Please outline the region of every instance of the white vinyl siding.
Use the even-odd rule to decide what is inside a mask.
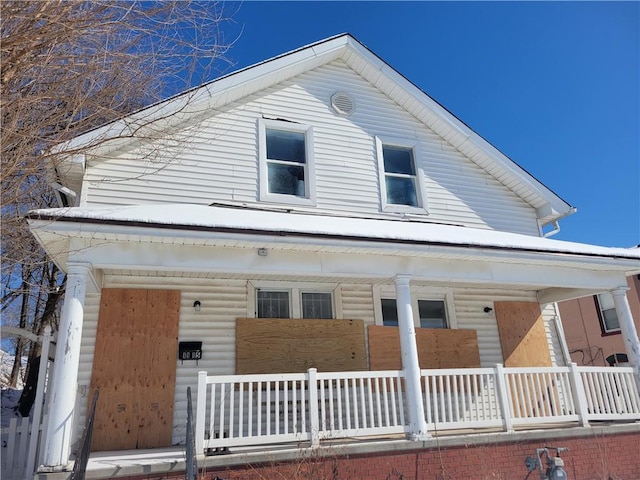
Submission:
[[[180,362],[176,359],[177,374],[175,396],[173,442],[185,443],[184,427],[186,415],[186,390],[189,385],[195,397],[198,371],[203,370],[212,375],[235,375],[235,318],[245,317],[253,304],[250,282],[236,279],[193,278],[165,275],[131,273],[127,275],[106,274],[103,279],[105,288],[149,288],[176,289],[181,291],[181,300],[179,334],[179,341],[199,340],[203,342],[203,358],[197,362],[193,361]],[[484,306],[492,306],[493,301],[535,301],[535,292],[474,288],[451,288],[452,301],[448,304],[449,312],[456,323],[453,328],[476,329],[482,367],[491,367],[503,361],[495,315],[483,312]],[[374,325],[374,287],[370,284],[356,284],[342,283],[334,290],[335,318],[360,319],[367,325]],[[86,294],[78,384],[89,390],[97,328],[100,300],[100,294]],[[560,344],[553,324],[554,304],[542,308],[553,365],[563,365]],[[79,418],[84,418],[90,398],[89,394],[78,398]],[[197,313],[192,306],[196,300],[201,301],[201,309]]]
[[[250,205],[259,204],[259,170],[256,122],[259,118],[277,118],[312,126],[315,167],[316,200],[314,210],[351,215],[364,215],[384,218],[398,214],[381,212],[375,141],[375,137],[410,138],[417,146],[416,166],[424,173],[424,190],[428,198],[429,221],[448,223],[534,235],[539,235],[534,209],[390,99],[340,61],[336,61],[224,107],[207,119],[176,134],[171,145],[159,145],[158,154],[147,147],[133,149],[106,160],[89,159],[81,199],[81,205],[106,205],[184,203],[205,204],[228,202]],[[337,91],[344,91],[353,96],[358,107],[353,115],[346,117],[335,114],[330,107],[330,97]],[[175,146],[181,139],[187,142],[185,148]]]

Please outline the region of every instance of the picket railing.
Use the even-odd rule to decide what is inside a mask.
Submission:
[[[40,360],[38,368],[38,377],[34,402],[30,417],[16,418],[11,419],[8,427],[2,429],[2,460],[0,469],[3,479],[15,478],[19,479],[31,477],[35,470],[41,448],[41,439],[45,437],[44,426],[46,422],[46,417],[43,413],[45,404],[45,387],[47,380],[50,362],[49,351],[53,338],[51,326],[46,325],[43,335],[38,336],[24,329],[9,327],[3,327],[3,335],[14,335],[28,338],[34,342],[41,342]]]
[[[410,433],[403,371],[320,372],[310,368],[305,374],[210,376],[205,372],[199,372],[196,421],[196,451],[200,453],[225,447],[293,442],[308,442],[317,446],[322,439],[353,438],[368,436]],[[582,367],[572,364],[567,367],[506,368],[501,365],[491,368],[422,370],[422,398],[427,426],[430,432],[445,430],[490,428],[509,431],[552,423],[576,423],[587,425],[590,420],[628,421],[640,419],[640,396],[632,368]]]
[[[640,409],[640,397],[638,393],[638,388],[632,368],[616,368],[580,367],[579,371],[586,398],[587,420],[637,420]]]
[[[33,445],[38,446],[43,435],[43,431],[47,417],[45,415],[37,429],[33,428],[31,417],[14,417],[10,419],[8,426],[1,429],[1,435],[2,451],[0,455],[2,457],[0,470],[2,479],[22,479],[33,476],[34,463],[29,461],[31,455],[36,459],[37,452],[32,452]],[[35,439],[33,433],[35,429]]]

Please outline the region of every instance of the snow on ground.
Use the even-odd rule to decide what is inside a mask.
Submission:
[[[13,364],[14,358],[13,356],[3,351],[0,351],[0,382],[1,388],[0,407],[1,427],[7,427],[11,418],[19,416],[15,409],[23,389],[22,377],[27,361],[26,356],[22,360],[22,370],[19,376],[17,385],[15,389],[8,386],[8,382]]]

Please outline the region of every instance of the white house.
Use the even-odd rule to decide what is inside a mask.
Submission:
[[[329,438],[347,440],[362,435],[406,435],[407,442],[424,441],[450,428],[511,430],[563,423],[587,426],[590,420],[632,421],[640,419],[637,376],[640,368],[640,345],[625,296],[627,275],[640,273],[640,251],[556,241],[543,235],[576,210],[348,34],[337,36],[254,65],[82,136],[60,148],[94,145],[83,155],[73,154],[57,173],[70,207],[29,213],[30,230],[68,275],[49,402],[49,421],[42,460],[43,471],[65,470],[79,439],[93,389],[100,389],[92,449],[114,451],[185,444],[186,387],[194,389],[197,454],[211,448],[302,441],[314,446]],[[605,291],[612,293],[632,368],[585,370],[571,364],[554,302]]]

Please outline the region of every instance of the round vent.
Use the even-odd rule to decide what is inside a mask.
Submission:
[[[353,98],[348,94],[344,92],[337,92],[331,96],[331,105],[334,110],[338,114],[348,116],[355,112],[355,102]]]

